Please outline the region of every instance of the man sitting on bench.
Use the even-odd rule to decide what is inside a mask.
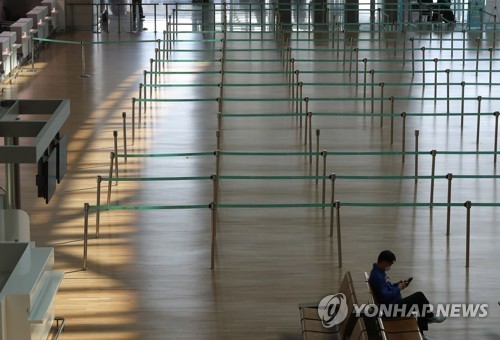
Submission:
[[[372,289],[375,301],[380,306],[384,304],[388,311],[392,304],[392,310],[396,305],[398,311],[402,311],[400,316],[407,316],[408,313],[417,309],[418,316],[417,321],[421,332],[424,339],[431,339],[423,334],[423,331],[428,331],[428,323],[441,323],[446,319],[444,316],[436,315],[429,310],[430,303],[426,297],[422,292],[417,292],[404,298],[401,295],[401,291],[406,288],[411,280],[403,280],[393,284],[387,275],[387,271],[389,271],[392,265],[396,260],[394,253],[389,250],[384,250],[379,255],[376,263],[374,263],[369,278],[369,282]]]

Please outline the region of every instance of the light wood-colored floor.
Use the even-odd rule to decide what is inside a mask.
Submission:
[[[442,207],[341,207],[343,267],[338,269],[337,237],[329,237],[329,211],[316,208],[247,208],[219,210],[215,270],[210,270],[210,213],[209,209],[112,211],[101,214],[101,238],[90,240],[88,271],[82,271],[83,203],[96,203],[96,175],[107,176],[114,129],[121,133],[121,112],[131,112],[131,97],[138,97],[138,87],[156,45],[150,44],[95,45],[86,49],[88,79],[81,78],[81,51],[78,45],[51,44],[41,52],[34,74],[24,70],[12,85],[8,85],[2,98],[71,99],[71,115],[64,129],[69,135],[68,173],[48,206],[36,194],[34,166],[22,166],[22,206],[30,214],[32,239],[40,246],[55,246],[56,267],[67,272],[56,301],[57,314],[67,318],[62,339],[300,339],[300,327],[297,303],[316,300],[335,292],[345,271],[351,270],[361,302],[368,301],[363,272],[369,270],[380,250],[393,249],[398,259],[390,274],[394,278],[415,277],[407,293],[423,290],[434,303],[489,303],[488,318],[455,318],[431,327],[429,334],[438,339],[499,339],[499,270],[495,260],[499,253],[498,208],[473,206],[471,220],[471,268],[465,268],[465,208],[452,208],[452,234],[446,238],[446,209]],[[135,144],[128,143],[129,153],[163,153],[212,151],[216,149],[217,103],[211,102],[153,103],[137,132]],[[261,151],[292,152],[305,151],[303,135],[293,117],[228,117],[223,120],[221,151]],[[401,119],[396,119],[394,144],[390,146],[388,117],[382,129],[378,117],[323,117],[314,118],[313,129],[321,129],[321,149],[332,151],[399,151],[401,147]],[[227,180],[220,183],[219,203],[318,203],[321,199],[321,187],[308,180]],[[113,189],[113,205],[176,205],[207,204],[213,199],[211,182],[184,181],[180,182],[121,183]],[[459,117],[412,117],[407,120],[407,150],[413,150],[414,130],[420,130],[420,150],[475,151],[476,118],[468,116],[461,130]],[[396,180],[337,180],[335,197],[343,202],[429,202],[430,181]],[[221,159],[220,175],[315,175],[305,156],[226,156]],[[213,156],[133,159],[120,164],[121,176],[208,176],[216,171]],[[400,156],[328,156],[328,175],[413,175],[415,161],[410,155],[402,165]],[[362,88],[310,85],[304,87],[304,95],[313,98],[354,98],[343,102],[311,101],[311,112],[369,113],[370,104],[353,99],[362,97]],[[497,172],[492,155],[437,155],[436,174],[491,175]],[[498,202],[497,179],[453,179],[453,202]],[[250,51],[226,52],[226,59],[279,59],[278,52],[250,50],[277,46],[254,33],[251,41],[228,41],[227,48],[246,48]],[[285,113],[293,110],[288,102],[269,101],[225,102],[223,113]],[[287,94],[286,86],[225,87],[225,98],[284,98]],[[218,87],[167,87],[156,91],[158,98],[217,98]],[[445,101],[398,101],[394,112],[446,113]],[[421,98],[433,96],[433,85],[386,87],[385,96]],[[225,75],[226,84],[285,82],[283,74]],[[74,33],[57,37],[76,41],[150,39],[153,33],[113,36]],[[161,83],[183,84],[218,83],[221,77],[212,75],[161,76]],[[479,150],[491,151],[494,137],[494,117],[482,117]],[[281,63],[228,62],[225,70],[283,70]],[[304,83],[352,82],[348,74],[302,74],[301,79]],[[169,63],[166,70],[220,70],[219,62]],[[376,82],[422,82],[420,74],[377,74]],[[297,70],[342,70],[342,63],[297,62]],[[495,97],[499,86],[475,85],[468,88],[467,97]],[[294,59],[336,59],[335,52],[294,51]],[[476,78],[469,73],[452,73],[452,82],[486,82],[487,74]],[[220,53],[177,53],[172,54],[173,59],[220,58]],[[435,202],[446,202],[446,180],[436,180]],[[430,175],[431,157],[421,156],[419,162],[420,175]],[[359,57],[390,59],[393,53],[364,51]],[[410,70],[410,65],[382,63],[374,66],[388,70]],[[498,110],[498,100],[484,100],[482,112]],[[463,70],[461,60],[444,62],[443,69]],[[427,59],[449,58],[449,51],[431,51]],[[204,48],[201,43],[177,43],[176,48]],[[475,112],[477,103],[468,100],[465,112]],[[460,100],[451,102],[451,112],[460,112]],[[247,33],[229,33],[228,38],[249,38]],[[300,47],[323,47],[312,42],[300,42]],[[378,48],[378,43],[362,42],[363,48]],[[438,40],[421,42],[425,46],[438,47]],[[460,89],[454,88],[450,97],[461,97]],[[181,34],[181,37],[200,38],[200,34]],[[468,61],[465,69],[475,69],[474,61]],[[438,97],[446,96],[445,88],[440,86]],[[434,77],[428,73],[426,81],[432,83]],[[496,73],[492,82],[500,82]]]

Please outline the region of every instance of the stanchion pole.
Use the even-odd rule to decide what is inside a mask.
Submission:
[[[316,173],[315,171],[316,177],[315,184],[318,185],[318,178],[317,178],[319,175],[319,155],[320,155],[319,151],[320,139],[320,130],[318,129],[316,129]]]
[[[403,66],[405,66],[406,62],[406,45],[407,33],[407,29],[405,25],[403,25],[403,47],[402,52],[403,62]]]
[[[331,200],[330,219],[330,236],[333,236],[333,222],[334,218],[335,196],[335,186],[336,174],[332,173],[329,177],[331,181]]]
[[[97,176],[97,186],[96,203],[97,207],[101,207],[100,206],[101,186],[102,178],[101,176]],[[100,209],[98,208],[96,211],[96,238],[99,238],[99,234],[100,218]]]
[[[323,156],[323,171],[322,190],[322,204],[325,204],[326,183],[326,164],[327,152],[328,151],[324,150],[321,153],[322,158]],[[324,209],[324,206],[321,208]]]
[[[412,75],[414,75],[415,71],[415,61],[414,44],[414,38],[412,37],[410,38],[411,44],[411,48],[412,64]]]
[[[356,54],[355,61],[356,68],[355,70],[356,74],[355,77],[356,89],[358,88],[359,74],[359,50],[360,49],[356,48],[354,50]]]
[[[292,84],[292,98],[293,102],[292,104],[292,108],[296,108],[295,109],[296,114],[298,111],[298,101],[297,101],[299,93],[299,75],[300,71],[296,69],[295,74],[296,78],[294,82]]]
[[[127,163],[127,145],[126,128],[126,112],[122,112],[122,117],[123,125],[122,123],[123,129],[123,135],[124,153],[124,162]]]
[[[305,97],[304,100],[305,104],[305,108],[306,116],[309,111],[309,97]],[[301,129],[302,125],[302,115],[300,115],[300,119],[299,126]],[[307,120],[306,123],[307,125]]]
[[[81,43],[81,58],[82,74],[79,76],[82,78],[88,78],[91,76],[87,74],[86,75],[86,70],[85,51],[85,46],[83,40]],[[32,63],[34,66],[34,49],[33,47],[32,54],[32,58],[33,62]]]
[[[298,90],[298,92],[296,96],[296,115],[297,113],[296,119],[296,123],[299,117],[299,113],[302,114],[302,100],[298,99],[301,98],[302,98],[303,86],[303,82],[298,82],[297,92]]]
[[[364,67],[364,71],[363,75],[364,79],[363,98],[366,98],[366,93],[367,75],[367,58],[365,58],[363,59]]]
[[[478,110],[477,123],[476,140],[476,145],[479,145],[480,127],[481,108],[481,106],[482,96],[478,96],[477,98],[478,104]]]
[[[464,67],[465,63],[465,59],[466,45],[465,41],[466,41],[465,37],[466,31],[464,28],[462,31],[462,37],[463,53],[463,62],[462,64]]]
[[[222,97],[219,97],[216,99],[218,103],[218,112],[221,113],[222,111],[222,104],[223,102]]]
[[[264,3],[261,3],[260,6],[260,11],[261,31],[261,39],[263,39],[264,33],[266,29],[265,23],[264,12],[264,7],[265,7]],[[298,29],[297,30],[298,32]]]
[[[175,30],[173,22],[175,20],[172,14],[170,14],[169,17],[169,28],[170,26],[169,32],[168,46],[169,45],[168,51],[169,49],[168,54],[171,54],[172,52],[173,43],[174,35],[174,30]]]
[[[84,203],[84,235],[83,254],[83,270],[87,270],[87,258],[88,238],[88,223],[89,205],[88,203]]]
[[[495,117],[495,129],[494,148],[494,162],[496,165],[497,158],[497,154],[498,136],[498,120],[500,112],[499,111],[495,111],[494,113]]]
[[[143,98],[146,99],[147,97],[146,85],[147,83],[147,70],[144,70],[143,73],[143,84],[139,84],[139,96],[141,96],[141,86],[143,90]],[[144,109],[144,113],[146,113],[147,106],[146,105],[146,101],[143,102]],[[139,112],[139,115],[141,115],[141,111],[140,111]],[[140,107],[139,105],[139,111],[140,110]]]
[[[497,14],[494,14],[494,18],[493,23],[494,21],[493,36],[493,49],[495,49],[496,45],[496,32],[497,18]]]
[[[217,175],[219,174],[220,160],[220,150],[216,150],[215,152],[214,150],[214,155],[216,158],[216,170],[215,174]]]
[[[374,76],[375,72],[372,68],[372,70],[370,70],[371,78],[371,112],[373,115],[374,111],[374,84],[375,86],[374,80]]]
[[[283,66],[285,70],[285,75],[286,79],[289,79],[289,68],[290,64],[289,63],[290,59],[288,57],[289,53],[288,52],[290,48],[289,47],[284,50],[284,51]]]
[[[349,77],[351,77],[352,71],[353,52],[353,47],[352,49],[353,44],[353,40],[351,37],[350,42],[351,42],[350,46],[349,69]]]
[[[422,56],[422,70],[423,82],[423,86],[425,86],[425,72],[426,74],[425,65],[425,52],[426,48],[423,46],[422,48],[421,46]]]
[[[394,96],[392,96],[390,97],[391,107],[391,115],[390,119],[391,123],[390,127],[391,133],[391,139],[390,144],[393,145],[394,135],[394,100],[395,100]]]
[[[251,40],[252,30],[252,5],[253,4],[249,3],[249,17],[248,15],[249,21],[249,31],[248,29],[249,33],[249,40]]]
[[[115,157],[115,153],[114,152],[110,152],[110,160],[109,177],[108,186],[107,201],[107,205],[110,205],[111,193],[112,182],[111,180],[113,177],[113,166]]]
[[[118,154],[118,131],[114,130],[113,133],[114,150],[115,154]],[[115,165],[116,167],[116,164]]]
[[[379,25],[378,26],[378,37],[379,47],[380,49],[381,39],[382,24],[381,17],[381,9],[379,8],[377,8],[377,13]]]
[[[216,203],[218,202],[218,177],[216,174],[212,174],[210,177],[212,181],[213,185],[213,202]]]
[[[310,3],[309,2],[308,9],[308,38],[310,41],[311,31],[311,20],[312,22],[311,18],[312,16],[311,12],[311,8],[312,4]]]
[[[166,50],[167,52],[166,40],[168,39],[167,36],[167,31],[165,30],[163,30],[163,34],[162,49],[162,59],[165,60],[166,60],[167,56]],[[165,63],[162,63],[162,69],[166,68],[165,67]],[[166,28],[168,31],[168,21],[166,24]],[[165,6],[168,6],[168,4],[165,4]],[[167,8],[167,15],[168,14],[168,10]],[[167,19],[168,15],[166,16],[166,17]]]
[[[132,98],[132,144],[136,143],[135,142],[135,106],[136,98]]]
[[[437,74],[438,62],[438,58],[434,58],[434,99],[435,103],[437,99]]]
[[[489,85],[491,88],[492,78],[492,72],[493,54],[493,49],[491,48],[489,48]]]
[[[309,125],[309,163],[312,164],[312,112],[310,112],[308,113]]]
[[[339,23],[337,23],[339,22],[335,23],[338,28],[337,41],[337,54],[336,56],[338,60],[339,57],[340,47],[341,33]]]
[[[446,72],[447,80],[447,112],[449,118],[450,108],[450,69],[446,69],[445,72]]]
[[[418,172],[419,148],[419,130],[415,130],[415,170],[415,184],[419,183],[418,182]]]
[[[309,122],[309,118],[310,112],[307,112],[306,115],[304,133],[304,145],[307,147],[308,136],[309,126],[308,127]]]
[[[466,268],[469,268],[470,250],[470,215],[471,205],[472,207],[471,201],[466,201],[464,205],[467,210],[466,215]]]
[[[159,58],[156,58],[155,63],[155,87],[154,89],[156,93],[158,89],[157,84],[158,86],[159,70],[158,66],[159,64]],[[157,39],[158,50],[160,47],[160,41],[161,40]]]
[[[142,91],[143,85],[141,82],[139,85],[139,95],[138,102],[139,100],[138,107],[138,123],[139,127],[141,126],[142,112],[142,103],[145,103],[145,99],[144,102],[142,96]]]
[[[220,130],[216,130],[216,135],[217,145],[217,149],[220,149],[220,140],[221,132]],[[220,115],[219,113],[218,115]]]
[[[176,7],[175,10],[175,35],[177,38],[178,34],[178,30],[179,32],[178,25],[178,14],[179,10],[178,7],[178,3],[176,3],[175,6]]]
[[[153,67],[154,59],[150,58],[150,73],[149,71],[150,79],[149,81],[150,85],[151,85],[153,84],[153,74],[154,72]],[[152,98],[152,86],[151,86],[150,87],[150,98]],[[155,84],[156,86],[157,84],[157,83]]]
[[[446,175],[446,179],[448,180],[448,185],[447,204],[448,202],[447,209],[447,228],[446,235],[449,236],[450,234],[450,229],[451,209],[451,196],[452,184],[452,180],[453,176],[451,172]]]
[[[218,112],[220,113],[217,113],[217,130],[222,130],[222,113]]]
[[[335,13],[334,16],[332,23],[335,23],[332,26],[332,38],[331,43],[332,53],[334,52],[335,48],[335,42],[336,38],[335,35],[337,23],[335,21]],[[298,3],[297,1],[297,5],[298,7]],[[298,39],[298,34],[297,37]]]
[[[342,268],[342,261],[341,234],[340,214],[340,201],[336,200],[338,201],[335,201],[336,212],[337,228],[337,232],[338,252],[338,256],[339,268]]]
[[[218,84],[219,90],[219,98],[222,98],[224,94],[224,87],[222,83],[222,82]]]
[[[118,133],[117,131],[113,131],[114,141],[114,145],[115,161],[114,165],[115,169],[115,176],[117,179],[118,175],[118,142],[117,137],[118,139]],[[119,182],[115,181],[115,185],[118,185],[118,183]]]
[[[406,118],[407,114],[406,112],[402,112],[401,114],[402,120],[402,163],[405,163],[405,156],[406,130]]]
[[[441,52],[443,48],[443,26],[441,25],[440,27],[441,29],[439,37],[440,43],[439,48]],[[439,17],[440,22],[441,24],[444,20],[443,21],[443,16],[440,12]]]
[[[463,130],[464,120],[464,115],[465,97],[465,81],[462,81],[461,83],[462,91],[461,108],[461,127]]]
[[[225,83],[224,82],[225,72],[225,61],[224,57],[223,57],[219,59],[219,60],[221,64],[221,69],[220,73],[221,77],[221,84]],[[225,49],[222,49],[223,56],[224,54]]]
[[[476,50],[476,76],[478,75],[479,63],[479,55],[481,39],[480,38],[476,38],[477,47]]]
[[[29,36],[30,36],[28,41],[29,43],[28,48],[28,52],[31,52],[31,72],[35,72],[35,65],[34,67],[35,61],[35,50],[34,37],[34,33],[30,33]]]
[[[384,105],[384,82],[381,82],[379,85],[381,89],[380,112],[381,113],[380,120],[380,127],[383,127],[383,123]]]
[[[432,150],[431,153],[432,158],[431,175],[431,180],[430,199],[430,208],[434,207],[433,206],[434,192],[434,186],[435,166],[436,150]]]
[[[209,203],[209,207],[211,211],[211,264],[210,269],[214,269],[215,265],[215,252],[216,232],[216,203],[214,202]]]

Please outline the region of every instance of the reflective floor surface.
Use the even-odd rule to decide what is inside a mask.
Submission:
[[[444,48],[440,50],[440,34],[414,36],[417,45],[427,47],[425,81],[421,53],[416,54],[413,75],[410,50],[403,57],[401,36],[384,35],[382,39],[392,39],[387,46],[368,33],[342,41],[340,51],[304,32],[290,42],[304,97],[310,97],[307,111],[312,112],[312,151],[316,151],[317,129],[320,142],[318,149],[328,151],[325,174],[336,173],[335,200],[339,200],[343,266],[339,268],[337,222],[330,237],[330,207],[321,208],[323,183],[302,176],[316,176],[316,159],[305,156],[305,121],[288,114],[297,112],[291,99],[283,59],[273,33],[228,32],[224,56],[219,42],[204,42],[201,33],[181,33],[162,72],[180,72],[158,75],[158,83],[174,85],[154,88],[152,100],[135,128],[135,141],[131,139],[132,98],[139,98],[139,86],[154,54],[156,43],[91,45],[85,49],[86,67],[83,73],[80,45],[52,44],[42,50],[32,73],[27,67],[4,91],[3,99],[71,99],[71,116],[63,129],[69,134],[68,172],[48,206],[36,196],[35,166],[22,165],[22,208],[31,215],[32,239],[39,245],[55,246],[56,267],[67,272],[56,300],[56,314],[67,318],[62,339],[301,339],[298,303],[317,300],[335,292],[345,271],[352,271],[360,302],[369,301],[364,278],[381,249],[392,249],[398,258],[390,274],[393,279],[415,277],[406,294],[422,290],[433,303],[489,304],[487,318],[449,318],[444,324],[432,325],[429,334],[436,339],[499,339],[498,320],[500,314],[498,286],[500,275],[495,264],[500,239],[497,178],[478,177],[497,174],[493,156],[499,77],[495,72],[489,85],[488,36],[483,34],[480,71],[476,77],[475,33],[469,33],[465,62],[462,57],[462,41],[443,40]],[[119,154],[123,154],[122,111],[127,113],[127,150],[129,154],[213,153],[218,147],[216,130],[220,130],[219,176],[240,176],[219,180],[214,269],[211,269],[211,214],[208,204],[213,201],[213,183],[208,177],[217,171],[214,155],[191,155],[119,159],[120,178],[191,177],[185,180],[121,182],[112,186],[111,206],[200,206],[204,208],[111,210],[100,213],[100,238],[94,238],[95,213],[91,213],[87,271],[82,271],[84,203],[96,205],[97,176],[109,176],[110,152],[114,151],[113,130],[119,134]],[[429,152],[436,149],[433,203],[447,202],[448,182],[443,176],[452,172],[452,202],[461,204],[451,208],[450,235],[446,235],[447,210],[443,205],[430,208],[432,157]],[[78,41],[151,39],[152,33],[116,36],[69,33],[58,38]],[[415,152],[416,129],[419,133],[418,183],[414,182],[416,155],[408,153],[402,163],[403,131],[401,112],[407,112],[404,143],[406,152]],[[466,201],[470,201],[470,264],[466,269]],[[367,58],[367,83],[372,84],[370,69],[375,70],[373,111],[370,85],[365,90],[362,58]],[[224,81],[221,123],[218,127],[218,102],[220,81]],[[462,81],[465,81],[464,124],[461,128]],[[482,96],[479,137],[477,144],[478,96]],[[331,181],[326,180],[325,202],[331,201]],[[435,89],[434,58],[438,58],[437,85]],[[450,69],[449,97],[445,69]],[[107,188],[104,184],[101,204],[105,204]],[[391,145],[391,112],[395,113]],[[319,175],[323,170],[323,157],[319,158]],[[223,56],[225,74],[219,73]],[[360,56],[351,55],[357,46]],[[398,41],[395,55],[392,43]]]

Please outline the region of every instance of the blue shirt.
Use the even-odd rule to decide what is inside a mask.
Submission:
[[[402,298],[400,290],[398,283],[392,284],[389,280],[387,276],[385,271],[376,266],[376,264],[373,264],[373,267],[370,273],[369,280],[370,285],[377,303],[382,304],[396,304],[401,302]]]

